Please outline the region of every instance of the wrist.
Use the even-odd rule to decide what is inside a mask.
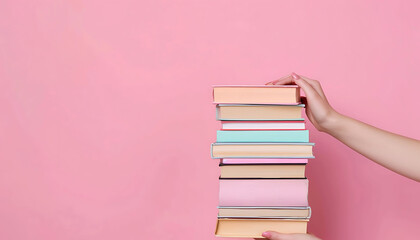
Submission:
[[[332,110],[328,115],[328,116],[325,121],[321,124],[320,125],[321,128],[320,131],[327,133],[331,135],[334,135],[335,132],[339,131],[341,125],[345,117],[345,116],[339,113],[334,110]]]

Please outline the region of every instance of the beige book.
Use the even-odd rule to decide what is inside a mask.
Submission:
[[[221,165],[220,167],[221,173],[220,177],[223,178],[305,178],[305,165],[301,164],[302,165],[284,165],[286,164],[278,165],[246,165],[240,164],[242,165]]]
[[[296,85],[277,85],[273,86],[262,85],[258,86],[214,86],[213,91],[214,102],[217,103],[254,104],[295,104],[300,102],[300,88]]]
[[[313,158],[312,150],[314,143],[212,143],[212,158],[239,158],[243,157],[256,158]]]
[[[302,218],[309,218],[311,214],[311,211],[309,207],[219,207],[219,211],[218,216],[220,218]]]
[[[282,233],[307,233],[307,224],[308,220],[298,220],[292,219],[288,220],[284,219],[278,220],[280,219],[218,219],[215,235],[219,237],[230,237],[253,238],[264,238],[260,235],[264,232],[268,230],[274,231]]]
[[[303,120],[302,115],[303,104],[295,105],[237,105],[219,104],[216,109],[217,113],[217,119],[220,120]]]

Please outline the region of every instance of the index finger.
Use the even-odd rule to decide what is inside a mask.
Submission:
[[[265,84],[267,85],[293,85],[295,84],[292,75],[288,75],[286,76],[281,78],[270,82],[268,83]]]

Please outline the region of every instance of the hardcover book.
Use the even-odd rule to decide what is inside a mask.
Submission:
[[[245,104],[249,103],[260,104],[296,104],[300,102],[300,88],[296,85],[263,85],[251,86],[241,85],[233,86],[214,86],[213,91],[214,103],[228,103]]]
[[[312,153],[313,143],[213,143],[211,151],[212,155],[212,158],[314,158]]]
[[[302,121],[222,121],[222,129],[225,130],[304,130],[305,128],[305,121],[301,120]]]
[[[283,158],[228,158],[224,159],[221,159],[220,162],[222,164],[306,164],[308,163],[308,159],[292,158],[293,159]]]
[[[267,218],[300,219],[308,219],[311,215],[311,211],[310,207],[262,207],[255,206],[251,207],[218,207],[218,218]]]
[[[260,235],[268,229],[268,230],[284,233],[307,233],[307,226],[308,220],[288,219],[218,219],[215,235],[219,237],[227,237],[250,238],[264,238]]]
[[[218,130],[217,133],[217,142],[253,142],[257,143],[258,142],[309,142],[309,130],[277,130],[273,131],[269,130],[242,130],[232,131]]]
[[[216,116],[217,120],[248,120],[246,121],[254,120],[258,121],[267,120],[269,121],[274,120],[300,121],[304,120],[302,117],[302,110],[304,106],[303,104],[295,105],[245,105],[223,104],[218,104],[216,107]]]
[[[298,165],[297,164],[289,165],[290,164],[274,165],[249,164],[247,165],[244,164],[240,165],[220,165],[221,175],[220,173],[220,178],[305,178],[305,169],[306,165],[302,164]]]
[[[219,181],[219,206],[297,206],[304,207],[308,206],[308,179],[227,179],[221,178]]]

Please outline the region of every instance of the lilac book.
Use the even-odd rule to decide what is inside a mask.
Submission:
[[[308,206],[308,179],[228,179],[224,179],[220,178],[219,206],[295,206],[293,207],[302,206]]]

